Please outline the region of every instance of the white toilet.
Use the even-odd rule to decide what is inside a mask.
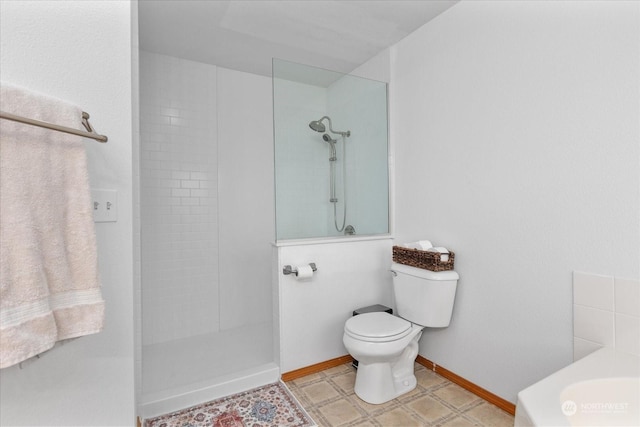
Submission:
[[[343,342],[350,355],[359,362],[355,385],[355,394],[366,402],[373,404],[382,404],[414,389],[416,385],[416,378],[414,374],[414,362],[418,352],[418,343],[424,327],[445,327],[450,324],[458,278],[458,274],[454,271],[435,272],[405,265],[393,263],[391,270],[394,276],[393,285],[397,316],[382,312],[365,313],[350,318],[345,322]]]

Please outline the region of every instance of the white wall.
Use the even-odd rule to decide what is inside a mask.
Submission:
[[[350,74],[361,77],[388,83],[390,82],[391,74],[391,48],[387,48],[379,53],[375,56],[352,71]]]
[[[518,391],[572,361],[572,270],[594,271],[611,276],[637,278],[639,274],[640,222],[638,98],[640,4],[633,2],[482,2],[461,2],[397,44],[392,53],[392,137],[396,149],[395,222],[398,242],[427,238],[456,252],[456,269],[461,275],[452,322],[448,329],[426,331],[421,341],[420,354],[513,403]]]
[[[281,372],[287,372],[348,354],[342,342],[345,321],[350,317],[355,309],[376,304],[392,307],[391,268],[391,240],[388,236],[372,240],[353,241],[345,240],[338,242],[320,241],[289,245],[283,244],[276,248],[278,255],[277,275],[279,280],[280,362]],[[317,271],[309,281],[297,280],[294,275],[282,275],[284,265],[306,265],[312,262],[316,263]]]
[[[133,323],[132,210],[132,171],[131,6],[128,1],[64,1],[3,1],[0,5],[0,45],[1,58],[0,73],[2,80],[77,104],[91,114],[91,122],[99,132],[110,137],[106,145],[87,140],[90,178],[92,188],[114,189],[118,191],[118,222],[97,224],[99,265],[106,307],[106,320],[104,332],[81,338],[54,349],[37,360],[26,362],[22,371],[16,366],[0,371],[0,425],[129,426],[134,424]]]

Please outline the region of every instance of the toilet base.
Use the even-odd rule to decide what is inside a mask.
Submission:
[[[391,367],[389,363],[383,363],[367,365],[360,363],[356,378],[354,390],[357,396],[364,401],[371,404],[382,404],[395,398],[411,391],[416,387],[417,383],[415,375],[411,373],[400,378],[395,378],[391,371]]]
[[[356,395],[364,401],[371,404],[382,404],[411,391],[416,387],[417,381],[414,372],[414,362],[418,352],[418,341],[421,335],[421,331],[412,341],[396,361],[392,362],[374,363],[365,363],[361,360],[358,367],[354,389]]]

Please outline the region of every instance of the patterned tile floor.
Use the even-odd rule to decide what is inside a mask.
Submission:
[[[319,427],[356,426],[380,426],[384,427],[401,426],[436,426],[459,427],[477,426],[490,427],[511,427],[514,423],[514,417],[455,384],[427,369],[423,365],[416,364],[415,369],[418,385],[413,391],[381,405],[371,405],[359,399],[354,393],[355,369],[349,363],[285,383],[290,391],[299,401]]]

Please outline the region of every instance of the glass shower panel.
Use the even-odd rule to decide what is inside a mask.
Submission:
[[[387,234],[389,230],[387,83],[275,59],[273,65],[273,85],[276,203],[276,228],[278,240]]]
[[[271,150],[265,150],[262,137],[271,130],[270,80],[183,59],[140,51],[141,142],[140,176],[141,188],[141,324],[141,406],[154,408],[155,402],[181,401],[185,395],[215,391],[237,380],[246,382],[247,372],[261,372],[274,366],[274,353],[270,277],[269,243],[273,238],[273,218],[266,214],[252,222],[253,230],[248,231],[239,218],[253,211],[256,197],[237,198],[235,192],[242,188],[235,174],[257,174],[271,176]],[[239,137],[236,123],[246,123],[248,111],[260,110],[262,119],[255,119],[252,127]],[[244,159],[240,154],[244,150],[262,153],[257,159]],[[238,264],[252,266],[252,275],[236,273]],[[261,187],[256,183],[250,188],[268,191],[272,188],[269,182]],[[242,232],[227,233],[241,226]],[[264,208],[272,213],[272,206]]]

